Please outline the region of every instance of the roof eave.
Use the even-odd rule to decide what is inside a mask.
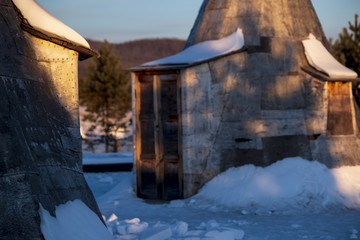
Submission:
[[[81,61],[90,58],[94,56],[98,56],[99,54],[95,51],[89,48],[83,47],[85,46],[80,46],[69,41],[65,39],[63,39],[57,36],[50,36],[50,34],[49,33],[45,33],[34,28],[30,25],[23,22],[22,24],[21,22],[21,28],[32,35],[42,39],[48,41],[52,42],[56,44],[75,51],[79,53],[79,60]]]
[[[155,65],[142,65],[131,68],[128,70],[135,72],[147,71],[151,71],[156,70],[156,71],[167,70],[173,70],[186,68],[191,67],[222,58],[228,56],[238,53],[244,52],[248,50],[248,48],[244,46],[244,47],[238,50],[232,51],[228,53],[217,56],[207,59],[193,62],[189,63],[169,64]]]
[[[321,72],[309,65],[307,66],[302,66],[301,69],[305,72],[314,77],[322,81],[335,82],[349,82],[358,83],[360,82],[360,78],[332,78],[326,74],[322,72]]]

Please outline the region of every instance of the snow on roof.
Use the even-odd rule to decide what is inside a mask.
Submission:
[[[244,45],[244,38],[242,30],[238,28],[235,32],[221,39],[217,40],[212,40],[199,43],[189,47],[184,50],[178,54],[157,60],[146,63],[141,66],[169,65],[176,65],[191,64],[197,62],[206,60],[223,55],[227,54],[234,51],[240,50]]]
[[[358,77],[357,73],[352,70],[347,68],[337,61],[327,50],[319,40],[317,40],[313,34],[310,34],[308,39],[302,41],[305,50],[305,54],[308,61],[310,65],[319,71],[323,72],[330,76],[330,78],[345,79],[353,79]]]
[[[12,0],[21,13],[27,20],[32,27],[39,31],[60,37],[61,39],[65,39],[77,45],[85,47],[90,48],[88,43],[82,36],[72,29],[63,23],[47,11],[34,0]]]

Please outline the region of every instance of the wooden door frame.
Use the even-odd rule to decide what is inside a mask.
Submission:
[[[161,107],[161,98],[160,94],[161,86],[160,75],[164,75],[171,74],[176,75],[177,98],[178,118],[178,144],[179,164],[178,169],[180,198],[183,198],[183,184],[182,139],[181,134],[182,136],[181,105],[181,79],[179,70],[172,71],[159,71],[137,72],[134,73],[134,92],[135,96],[134,99],[135,105],[134,103],[135,139],[134,137],[135,155],[134,153],[136,168],[136,180],[137,194],[139,197],[143,197],[141,191],[141,165],[142,163],[140,158],[141,150],[141,129],[139,117],[140,111],[140,76],[146,75],[153,76],[153,102],[155,119],[154,124],[155,156],[156,154],[155,164],[156,184],[157,188],[156,191],[159,198],[163,198],[163,184],[164,182],[165,164],[163,156],[164,152],[162,141],[163,141],[162,136],[163,128],[160,111]]]

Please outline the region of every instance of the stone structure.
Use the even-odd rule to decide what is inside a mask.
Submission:
[[[94,51],[76,45],[64,39],[58,38],[34,29],[23,17],[11,0],[1,0],[0,8],[0,134],[0,239],[43,239],[40,228],[39,208],[40,204],[53,215],[56,206],[71,200],[80,199],[102,218],[94,198],[83,176],[82,167],[81,138],[80,133],[78,111],[78,94],[77,67],[79,55],[83,59],[92,56]]]
[[[357,151],[360,147],[359,130],[359,111],[351,93],[351,82],[359,79],[333,79],[311,67],[307,61],[302,43],[311,33],[321,40],[324,46],[329,46],[310,0],[287,0],[283,1],[263,0],[205,0],[187,42],[186,47],[209,40],[220,39],[240,28],[244,32],[245,47],[240,51],[193,64],[148,66],[144,65],[133,69],[134,103],[134,119],[136,123],[135,152],[138,195],[145,198],[171,199],[191,196],[211,178],[231,167],[252,164],[259,166],[266,166],[284,158],[299,156],[309,160],[317,160],[331,167],[360,164],[360,156]]]

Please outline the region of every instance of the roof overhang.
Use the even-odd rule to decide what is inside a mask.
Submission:
[[[69,41],[60,38],[56,36],[51,36],[51,34],[42,32],[38,30],[37,30],[30,25],[23,22],[22,24],[21,22],[21,28],[32,35],[42,39],[48,41],[52,42],[56,44],[75,51],[79,53],[79,60],[81,61],[89,58],[98,55],[98,53],[92,49],[77,45]]]
[[[234,51],[221,55],[215,57],[200,61],[196,61],[191,63],[169,64],[159,65],[142,65],[131,68],[129,70],[133,72],[155,71],[159,71],[176,70],[187,68],[199,65],[205,63],[217,60],[237,53],[245,52],[249,49],[248,48],[244,46],[244,47],[238,50]]]
[[[310,66],[302,66],[301,69],[305,72],[317,79],[322,80],[320,81],[337,82],[347,82],[360,83],[360,78],[351,78],[347,79],[341,78],[332,78],[324,73],[317,70],[309,65]]]

